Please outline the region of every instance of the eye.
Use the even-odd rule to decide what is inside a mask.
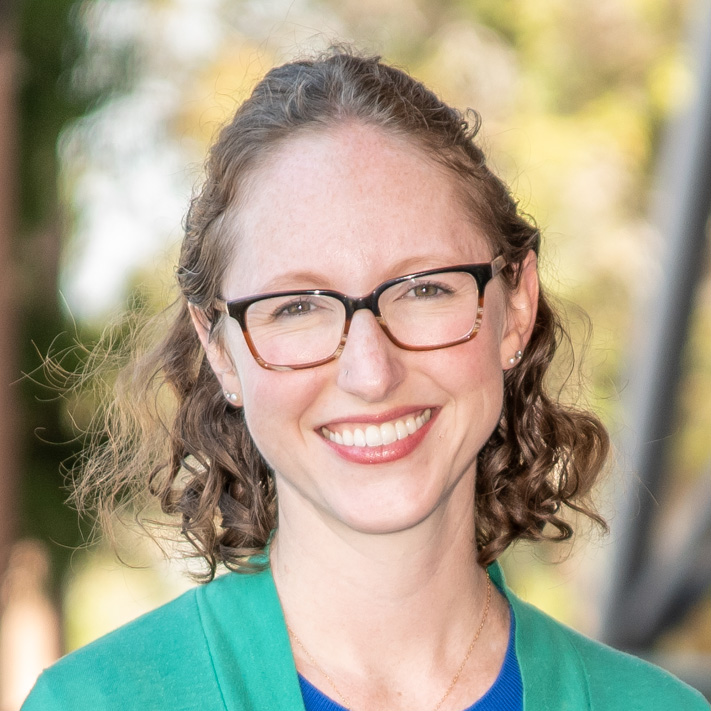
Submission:
[[[406,293],[405,297],[420,299],[426,299],[449,295],[453,293],[453,289],[444,284],[432,282],[423,282],[414,284]]]
[[[273,311],[273,318],[290,317],[305,315],[314,311],[317,307],[314,301],[301,297],[292,301],[282,305]]]
[[[416,286],[412,289],[413,295],[417,297],[430,297],[435,296],[439,293],[440,289],[439,287],[433,284],[424,284]]]

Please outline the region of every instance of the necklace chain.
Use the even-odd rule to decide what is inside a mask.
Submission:
[[[439,711],[445,701],[459,680],[464,669],[481,634],[487,619],[490,606],[491,596],[491,582],[488,571],[486,572],[487,584],[487,592],[486,601],[481,620],[477,630],[467,650],[465,655],[445,692],[439,701],[434,707],[432,711]],[[336,693],[342,704],[347,711],[353,711],[349,699],[343,694],[330,676],[320,665],[306,648],[299,638],[287,623],[286,627],[289,634],[297,645],[303,652],[313,666],[329,684]]]

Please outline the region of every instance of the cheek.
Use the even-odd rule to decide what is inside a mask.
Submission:
[[[449,393],[455,406],[454,412],[455,420],[453,425],[460,433],[460,439],[479,449],[486,443],[499,421],[503,404],[503,373],[500,362],[499,340],[495,331],[482,329],[476,338],[461,347],[453,347],[440,364],[440,381]]]
[[[466,356],[457,359],[448,364],[449,382],[449,389],[464,403],[469,404],[473,416],[487,417],[493,413],[498,418],[501,410],[503,399],[503,375],[499,361],[499,352],[496,344],[487,344],[485,348],[481,348],[484,344],[478,343],[479,348],[470,349]]]
[[[239,376],[242,382],[243,404],[246,422],[251,435],[260,451],[273,468],[277,463],[277,459],[289,456],[303,439],[301,424],[316,396],[316,388],[314,375],[308,371],[280,372],[269,371],[260,367],[254,360],[252,364],[240,364]]]
[[[242,383],[244,412],[246,421],[251,434],[261,451],[264,443],[270,441],[282,431],[284,425],[280,418],[285,416],[292,404],[286,396],[284,388],[279,387],[279,383],[272,383],[274,374],[265,371],[260,374],[258,365],[256,369],[240,369],[240,379]]]
[[[288,401],[279,397],[281,390],[269,386],[268,379],[260,378],[258,373],[255,377],[245,377],[243,388],[243,404],[245,420],[250,434],[257,448],[272,470],[279,469],[278,455],[281,450],[282,456],[291,449],[286,442],[285,432],[286,426],[283,418],[287,413],[287,408],[291,405]],[[275,451],[275,443],[278,443],[279,451]]]

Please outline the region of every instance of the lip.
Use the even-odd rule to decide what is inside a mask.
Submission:
[[[433,417],[439,408],[425,404],[420,406],[406,406],[395,408],[385,412],[374,415],[365,415],[361,414],[330,420],[319,425],[315,430],[320,431],[321,427],[325,427],[328,429],[330,425],[345,424],[381,424],[384,422],[392,421],[409,416],[413,416],[424,411],[426,409],[431,409]]]
[[[350,462],[361,464],[381,464],[395,461],[409,455],[420,443],[428,433],[439,412],[439,408],[430,407],[432,413],[429,420],[415,432],[402,440],[398,440],[389,444],[375,447],[362,447],[342,445],[325,438],[319,433],[319,438],[340,457]],[[398,419],[426,409],[427,405],[423,409],[410,407],[400,408],[372,416],[359,415],[351,418],[345,418],[329,421],[331,425],[343,423],[354,424],[375,424]]]

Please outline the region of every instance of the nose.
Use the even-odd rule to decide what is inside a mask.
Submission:
[[[378,402],[386,399],[404,379],[405,367],[402,358],[403,351],[390,341],[371,311],[364,309],[356,311],[352,319],[344,348],[337,362],[339,370],[338,377],[339,387],[367,402]]]

